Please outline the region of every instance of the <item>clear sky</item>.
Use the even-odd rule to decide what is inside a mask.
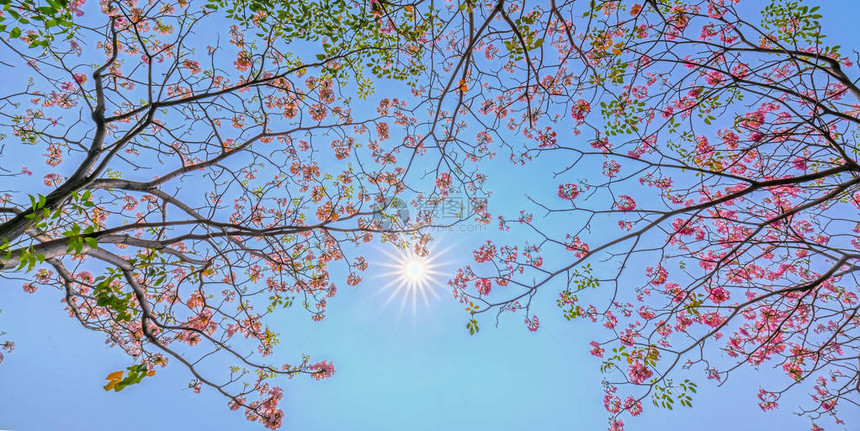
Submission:
[[[335,377],[320,382],[304,376],[282,384],[286,394],[281,406],[286,411],[285,430],[434,430],[441,429],[548,430],[561,429],[598,430],[606,427],[598,360],[586,351],[595,326],[569,323],[562,318],[551,291],[539,296],[534,309],[541,317],[541,330],[530,334],[518,316],[507,315],[496,328],[485,318],[479,335],[470,337],[465,327],[466,314],[440,278],[436,296],[414,308],[399,295],[389,301],[391,276],[379,269],[357,288],[342,287],[330,303],[328,317],[317,324],[299,309],[283,315],[274,326],[283,335],[279,353],[287,363],[303,353],[335,362]],[[0,429],[39,430],[263,429],[236,412],[227,410],[225,398],[208,389],[197,395],[186,387],[190,377],[186,369],[175,363],[140,384],[116,393],[102,390],[107,373],[130,366],[129,358],[103,344],[104,336],[83,329],[64,312],[58,292],[45,289],[27,295],[15,282],[4,282],[0,292],[0,327],[17,346],[0,366]],[[660,429],[727,430],[809,429],[809,420],[793,415],[793,407],[807,399],[804,392],[783,399],[781,410],[763,413],[756,404],[756,387],[767,379],[767,373],[742,370],[719,389],[699,373],[691,375],[701,387],[692,409],[660,410],[648,407],[640,418],[625,421],[627,431]],[[825,35],[848,51],[860,45],[856,21],[860,13],[860,2],[849,0],[810,2],[822,5]],[[504,160],[487,168],[491,176],[489,189],[504,191],[494,204],[519,201],[523,193],[535,191],[554,192],[555,182],[535,183],[504,176]],[[471,258],[471,250],[484,239],[481,233],[449,232],[439,238],[441,268],[451,271]],[[860,412],[845,405],[841,416],[849,423],[860,427]],[[369,247],[364,250],[372,264],[386,259],[386,253]],[[766,4],[764,0],[746,0],[750,3]]]

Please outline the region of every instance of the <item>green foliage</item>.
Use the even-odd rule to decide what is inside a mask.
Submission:
[[[638,125],[641,115],[645,110],[645,102],[630,98],[628,93],[623,93],[618,99],[614,99],[608,102],[604,101],[600,101],[601,112],[604,118],[611,120],[605,126],[606,133],[611,136],[636,132],[639,130]]]
[[[821,32],[820,20],[822,16],[818,11],[820,6],[809,7],[796,0],[779,0],[771,3],[763,9],[762,28],[769,30],[774,30],[773,37],[780,41],[795,45],[802,41],[805,45],[817,46],[825,36]]]
[[[237,21],[245,27],[258,29],[257,36],[264,39],[278,38],[287,44],[298,41],[321,42],[322,52],[316,55],[316,59],[325,63],[324,71],[335,79],[354,78],[359,87],[359,96],[365,97],[373,91],[372,82],[364,76],[365,68],[378,77],[405,80],[418,75],[425,67],[420,61],[420,44],[416,43],[431,27],[435,16],[432,7],[421,16],[410,6],[384,2],[373,2],[361,5],[347,0],[315,0],[298,2],[287,0],[210,0],[206,7],[212,10],[224,9],[227,17]]]
[[[470,335],[474,335],[478,333],[479,332],[479,328],[477,320],[473,319],[470,319],[467,324],[466,327],[469,331]]]
[[[97,301],[98,306],[105,307],[116,312],[116,321],[131,321],[138,312],[132,305],[132,301],[134,296],[131,292],[123,292],[121,288],[122,284],[118,282],[122,274],[117,270],[110,267],[108,276],[100,276],[95,279],[95,285],[93,293]]]
[[[269,297],[270,303],[267,307],[267,311],[271,313],[278,308],[282,308],[286,309],[292,306],[295,298],[291,296],[283,296],[279,293],[276,292],[275,294]]]
[[[123,379],[123,371],[117,371],[112,373],[107,376],[108,384],[103,387],[107,391],[113,390],[117,392],[131,385],[140,383],[144,378],[153,374],[152,372],[148,372],[146,364],[138,364],[127,368],[128,372],[126,376]]]
[[[76,223],[71,226],[70,230],[63,233],[64,236],[68,238],[68,247],[67,252],[72,253],[79,254],[82,252],[84,244],[88,245],[90,248],[97,249],[97,240],[91,236],[94,232],[94,228],[91,224],[81,231],[81,227]]]
[[[557,305],[562,308],[563,316],[569,321],[584,315],[585,309],[577,303],[579,298],[575,293],[590,288],[597,288],[600,284],[599,280],[592,274],[592,268],[591,264],[587,264],[582,267],[582,273],[578,270],[574,270],[571,275],[570,287],[561,292],[561,298],[557,300]]]
[[[0,9],[3,13],[0,17],[0,36],[16,39],[23,35],[31,48],[39,47],[46,48],[54,41],[57,36],[64,35],[67,39],[73,36],[73,16],[69,8],[69,0],[0,0]]]
[[[675,387],[671,379],[666,379],[666,386],[655,385],[652,395],[652,401],[655,406],[672,410],[676,401],[683,407],[692,407],[692,398],[690,394],[696,393],[697,385],[685,378],[684,382]]]
[[[36,254],[32,246],[30,246],[20,250],[19,261],[19,266],[15,269],[19,271],[23,269],[27,272],[31,271],[37,264],[44,262],[45,258],[44,254],[37,253]]]
[[[637,360],[641,360],[647,367],[652,368],[656,367],[659,356],[657,348],[653,346],[645,348],[632,348],[628,350],[625,346],[620,346],[612,349],[613,356],[608,356],[601,366],[601,372],[606,373],[612,368],[623,362],[630,364]]]
[[[529,14],[517,18],[513,21],[516,32],[512,38],[504,42],[506,48],[512,55],[513,61],[519,61],[524,59],[527,51],[537,50],[541,48],[543,44],[543,38],[536,37],[536,33],[530,27],[536,23],[536,15]],[[465,3],[461,3],[460,8],[461,10],[465,9]]]
[[[601,364],[600,371],[604,374],[621,362],[622,358],[627,359],[630,354],[626,350],[626,346],[622,346],[612,349],[613,355],[607,357],[605,361]]]

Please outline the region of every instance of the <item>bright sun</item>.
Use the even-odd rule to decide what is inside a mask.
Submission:
[[[424,265],[418,260],[409,260],[405,265],[403,269],[405,277],[413,281],[419,281],[424,275]]]
[[[419,300],[427,305],[431,297],[440,298],[436,291],[441,285],[441,277],[443,273],[439,271],[441,265],[435,261],[433,250],[426,256],[418,255],[411,249],[406,250],[399,250],[395,253],[385,253],[387,262],[381,264],[386,270],[384,276],[389,282],[384,286],[384,291],[389,291],[389,296],[385,304],[386,306],[396,298],[399,297],[401,301],[401,310],[410,302],[414,313]]]

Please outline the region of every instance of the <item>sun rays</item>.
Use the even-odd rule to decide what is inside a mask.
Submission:
[[[388,295],[383,307],[384,308],[399,298],[400,302],[400,313],[407,305],[411,307],[414,316],[419,304],[425,306],[429,305],[431,299],[441,298],[438,291],[444,287],[445,274],[442,270],[443,265],[437,258],[445,252],[436,250],[435,247],[430,248],[426,256],[416,254],[411,247],[405,250],[396,250],[395,254],[383,250],[383,257],[385,261],[379,263],[383,271],[380,276],[386,281],[379,293]]]

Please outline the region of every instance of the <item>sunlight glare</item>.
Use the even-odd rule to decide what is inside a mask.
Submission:
[[[443,286],[443,274],[440,270],[441,264],[435,260],[438,253],[434,253],[431,247],[427,256],[417,254],[410,248],[403,250],[398,250],[394,253],[385,252],[388,261],[380,265],[387,269],[383,275],[388,281],[382,291],[387,291],[389,295],[384,307],[398,297],[402,300],[400,306],[401,312],[407,303],[411,303],[413,315],[415,313],[419,300],[425,305],[429,305],[430,296],[437,299],[441,296],[436,291]]]
[[[419,281],[424,275],[424,269],[423,265],[420,261],[416,260],[409,260],[403,269],[406,277],[413,281]]]

